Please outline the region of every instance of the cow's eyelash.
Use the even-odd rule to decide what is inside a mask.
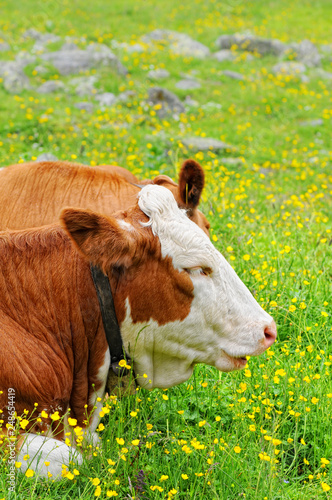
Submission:
[[[212,269],[209,267],[205,267],[195,266],[197,267],[187,268],[184,269],[189,275],[196,276],[200,275],[205,276],[210,276],[212,273]]]

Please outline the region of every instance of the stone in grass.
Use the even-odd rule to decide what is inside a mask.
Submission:
[[[273,73],[278,74],[289,76],[300,76],[306,71],[306,67],[303,63],[299,62],[289,61],[286,61],[278,63],[277,64],[273,66],[272,71]]]
[[[93,111],[93,104],[89,102],[85,102],[79,102],[74,104],[74,107],[80,110],[83,110],[90,113],[91,112]]]
[[[321,63],[321,56],[318,51],[317,47],[309,40],[304,40],[298,43],[291,43],[289,47],[295,52],[295,56],[296,60],[304,64],[309,67],[318,67]]]
[[[103,44],[92,44],[85,50],[63,50],[42,54],[41,58],[46,61],[51,62],[61,75],[68,75],[77,73],[88,70],[94,67],[106,66],[113,67],[120,75],[125,75],[129,72],[127,70],[109,48]]]
[[[25,74],[19,64],[15,62],[11,61],[0,61],[0,75],[3,80],[3,85],[5,89],[8,93],[14,94],[18,94],[26,89],[30,89],[31,87],[29,79]]]
[[[323,125],[324,122],[323,119],[319,118],[315,119],[314,119],[302,121],[298,124],[303,127],[307,127],[309,126],[314,127]]]
[[[246,79],[245,75],[242,74],[234,71],[228,70],[224,70],[223,72],[223,76],[224,75],[232,79],[233,79],[237,80],[242,81]]]
[[[0,42],[0,52],[2,52],[9,51],[10,49],[10,45],[6,42]]]
[[[158,116],[162,118],[168,115],[173,114],[184,113],[185,111],[184,106],[178,97],[178,96],[168,90],[161,87],[150,87],[148,94],[148,100],[151,105],[161,105],[160,109],[156,110]]]
[[[36,89],[37,92],[43,94],[47,94],[56,92],[61,91],[65,89],[65,87],[64,83],[58,80],[50,80],[45,82]]]
[[[230,61],[234,61],[236,57],[234,53],[231,50],[227,49],[222,49],[212,54],[212,57],[216,59],[219,62]]]
[[[113,105],[117,102],[117,98],[114,93],[109,92],[105,92],[95,96],[95,100],[97,100],[101,106],[109,107]]]
[[[147,75],[148,78],[152,80],[160,80],[168,78],[170,75],[169,71],[168,71],[165,69],[153,69],[155,70],[150,70]]]
[[[263,56],[270,54],[276,56],[280,56],[284,54],[288,47],[286,44],[277,39],[268,39],[257,37],[253,35],[249,34],[235,34],[231,35],[223,35],[219,37],[216,41],[216,47],[219,49],[230,49],[236,45],[237,50],[244,50],[250,52],[257,53]]]
[[[94,85],[97,81],[97,78],[94,76],[83,76],[81,77],[77,77],[70,80],[69,83],[71,85],[75,88],[75,91],[76,95],[83,97],[84,96],[90,96],[95,94],[96,92]]]
[[[55,162],[53,161],[58,161],[58,158],[54,155],[51,153],[46,153],[48,152],[44,153],[43,153],[37,157],[35,161],[38,162],[50,161]]]
[[[142,39],[145,42],[157,41],[169,43],[169,47],[171,52],[175,54],[187,57],[193,57],[201,59],[204,59],[210,55],[210,51],[208,47],[200,42],[193,39],[188,35],[184,33],[174,31],[165,29],[156,29],[150,33],[143,36]]]
[[[192,90],[201,88],[201,84],[197,81],[190,79],[183,79],[176,83],[175,86],[176,87],[179,89],[184,90]]]
[[[197,41],[192,39],[188,36],[174,42],[170,45],[170,49],[174,54],[179,55],[186,57],[192,57],[200,59],[205,59],[210,55],[210,51],[208,47],[201,43]]]
[[[316,70],[316,75],[320,78],[326,80],[332,80],[332,73],[320,68]]]
[[[222,141],[212,138],[204,137],[198,137],[189,137],[181,139],[182,144],[189,150],[194,152],[201,151],[211,151],[216,152],[233,150],[234,147]]]

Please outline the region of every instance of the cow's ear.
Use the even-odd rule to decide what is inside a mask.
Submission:
[[[195,161],[191,159],[187,159],[182,165],[179,176],[179,195],[182,203],[186,206],[190,208],[196,208],[199,203],[201,194],[204,187],[204,183],[205,177],[204,171],[200,164]]]
[[[111,217],[107,217],[89,210],[84,209],[66,208],[61,211],[60,220],[61,224],[80,252],[92,263],[99,266],[106,273],[109,268],[113,265],[129,267],[136,250],[136,242],[133,236],[135,232],[130,225],[123,221]]]

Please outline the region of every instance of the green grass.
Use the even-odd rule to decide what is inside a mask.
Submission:
[[[211,59],[203,61],[171,55],[164,44],[156,44],[153,50],[134,55],[119,49],[113,49],[131,73],[123,78],[105,69],[89,72],[99,77],[97,87],[116,93],[131,89],[137,93],[133,101],[104,111],[96,106],[91,114],[79,111],[72,105],[85,99],[62,93],[43,97],[30,89],[17,96],[7,94],[0,85],[0,166],[29,160],[46,151],[60,157],[94,165],[111,162],[128,168],[141,178],[164,173],[176,178],[181,160],[194,155],[205,167],[207,183],[202,206],[212,225],[212,238],[263,307],[274,316],[278,326],[278,342],[265,354],[249,361],[248,369],[238,373],[222,374],[211,368],[198,366],[191,381],[166,391],[137,391],[136,396],[106,401],[99,448],[72,479],[64,478],[62,482],[40,481],[17,474],[15,495],[8,495],[5,459],[0,463],[0,498],[44,499],[108,498],[107,492],[116,492],[119,498],[171,498],[225,500],[329,499],[328,486],[332,485],[330,468],[332,399],[331,366],[332,361],[331,252],[332,163],[331,136],[332,98],[330,82],[321,80],[309,69],[310,83],[303,83],[297,78],[278,79],[270,71],[276,60],[270,56],[247,61],[240,55],[234,63],[218,63]],[[214,41],[220,34],[250,31],[261,36],[296,42],[308,38],[317,43],[328,43],[332,5],[330,1],[288,1],[220,2],[209,0],[156,2],[131,0],[42,2],[38,0],[22,0],[14,8],[12,2],[1,0],[0,36],[12,45],[12,51],[0,57],[8,59],[34,43],[21,36],[28,27],[73,37],[83,49],[90,41],[135,43],[141,35],[155,28],[168,28],[188,33],[214,50]],[[151,66],[168,68],[172,76],[160,84],[184,98],[189,92],[175,90],[181,73],[197,70],[203,88],[189,93],[199,103],[178,120],[161,120],[144,103],[150,83],[145,76]],[[191,153],[182,148],[181,138],[190,135],[219,138],[234,146],[235,154]],[[58,75],[50,66],[46,75],[35,74],[33,64],[25,70],[35,86]],[[245,82],[231,81],[219,73],[228,67],[248,76]],[[242,156],[243,164],[232,167],[223,162],[224,156]],[[321,117],[324,125],[304,128],[300,122]],[[323,68],[332,72],[330,58],[323,58]],[[221,103],[221,108],[205,106],[207,102]]]

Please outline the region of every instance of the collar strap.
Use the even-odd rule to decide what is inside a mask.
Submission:
[[[105,333],[109,348],[111,361],[111,365],[110,367],[115,374],[120,377],[128,374],[129,370],[125,367],[121,367],[119,363],[122,359],[130,363],[130,358],[125,353],[120,330],[116,315],[112,293],[108,277],[103,273],[99,267],[93,266],[90,262],[90,271],[97,294],[98,299]]]

